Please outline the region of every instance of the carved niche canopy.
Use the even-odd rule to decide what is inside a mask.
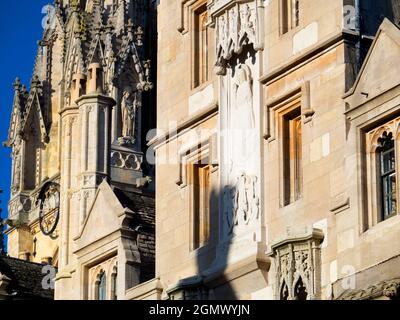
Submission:
[[[252,44],[255,51],[263,50],[263,5],[261,0],[254,0],[250,1],[236,0],[232,1],[226,0],[214,0],[209,3],[208,8],[210,15],[210,22],[211,26],[215,26],[216,34],[216,74],[225,76],[227,64],[234,54],[241,54],[246,46]]]
[[[275,260],[276,279],[275,290],[276,299],[281,300],[313,300],[320,299],[321,291],[321,254],[320,250],[324,237],[323,231],[317,229],[306,228],[303,230],[287,230],[287,235],[281,240],[271,246],[272,251],[270,254]]]
[[[240,54],[246,45],[253,45],[253,48],[257,51],[263,50],[264,46],[263,41],[264,34],[263,32],[264,26],[263,22],[264,16],[264,9],[263,0],[209,0],[207,5],[209,18],[208,25],[215,28],[216,40],[216,74],[225,76],[227,64],[234,54]],[[192,11],[193,4],[199,0],[178,0],[178,11],[180,15],[178,31],[184,34],[188,32],[190,16]]]

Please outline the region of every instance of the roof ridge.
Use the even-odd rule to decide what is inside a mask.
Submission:
[[[29,261],[13,257],[7,256],[0,256],[0,260],[3,259],[7,259],[16,261],[21,262],[27,264],[39,266],[43,266],[42,267],[46,265],[46,264],[34,262]]]

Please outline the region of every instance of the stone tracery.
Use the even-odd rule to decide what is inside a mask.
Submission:
[[[272,251],[270,255],[275,258],[276,278],[275,290],[277,299],[288,300],[294,300],[305,299],[309,300],[320,299],[320,290],[321,286],[320,279],[321,275],[320,246],[324,238],[324,235],[321,230],[305,228],[305,230],[300,232],[295,232],[288,230],[287,237],[271,245]]]

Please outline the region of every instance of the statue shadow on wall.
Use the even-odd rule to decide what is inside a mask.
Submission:
[[[231,285],[226,275],[228,264],[228,259],[230,251],[230,244],[234,234],[224,237],[223,234],[226,226],[222,225],[226,223],[225,219],[220,219],[220,215],[224,214],[221,207],[229,204],[221,202],[226,201],[223,191],[213,191],[210,196],[211,208],[209,226],[209,242],[203,247],[194,252],[196,260],[198,275],[198,281],[201,281],[201,292],[204,293],[202,297],[196,296],[202,300],[235,300],[239,298]],[[220,242],[223,237],[223,246]]]

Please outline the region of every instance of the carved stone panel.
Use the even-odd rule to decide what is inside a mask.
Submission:
[[[211,21],[216,29],[216,73],[220,75],[225,75],[228,62],[234,54],[241,54],[245,46],[250,45],[257,51],[263,49],[261,32],[262,30],[261,25],[263,17],[263,5],[254,1],[242,2],[244,1],[214,1],[209,6],[209,11],[211,11]]]
[[[235,186],[231,188],[227,187],[224,192],[225,216],[227,229],[227,233],[231,235],[234,234],[239,233],[246,228],[246,226],[259,219],[260,215],[260,209],[259,207],[260,203],[257,190],[257,182],[258,178],[255,176],[249,176],[244,172],[237,178],[237,182]]]

